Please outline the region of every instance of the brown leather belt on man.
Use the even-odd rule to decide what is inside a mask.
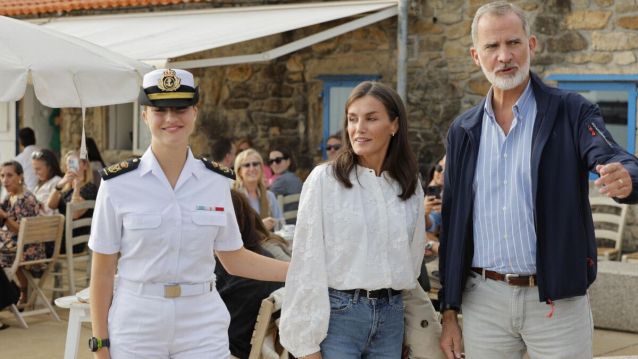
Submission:
[[[498,281],[503,281],[509,285],[525,287],[531,287],[536,286],[536,275],[504,274],[488,270],[481,268],[471,268],[472,271],[479,274],[484,278],[486,278]]]

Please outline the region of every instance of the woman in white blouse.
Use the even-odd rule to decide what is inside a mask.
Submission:
[[[40,211],[42,215],[51,215],[59,212],[58,210],[49,208],[47,204],[50,196],[55,190],[55,187],[62,178],[63,174],[56,156],[53,152],[47,149],[43,149],[38,151],[33,152],[31,157],[32,167],[38,179],[38,182],[33,192],[37,199],[42,205]]]
[[[374,82],[363,82],[353,90],[346,104],[344,129],[344,148],[335,160],[316,167],[305,182],[300,200],[292,259],[287,278],[280,327],[281,342],[295,357],[332,359],[367,358],[400,358],[403,339],[403,305],[401,290],[415,288],[424,251],[424,218],[423,193],[418,178],[416,158],[408,143],[406,110],[399,96],[388,86]]]

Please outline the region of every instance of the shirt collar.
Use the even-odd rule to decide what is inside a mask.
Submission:
[[[512,110],[516,118],[520,118],[519,114],[524,113],[528,110],[529,105],[533,102],[529,101],[533,98],[533,93],[530,78],[524,91],[520,96],[516,102],[512,107]],[[491,119],[489,120],[495,121],[494,111],[492,105],[493,87],[491,87],[486,97],[486,100],[484,106],[484,111],[487,116]]]
[[[153,172],[155,174],[163,173],[160,165],[151,149],[150,145],[148,148],[140,159],[140,176],[143,176],[149,172]],[[187,154],[187,158],[181,173],[180,177],[184,175],[193,175],[198,178],[197,166],[194,166],[197,162],[189,146]]]

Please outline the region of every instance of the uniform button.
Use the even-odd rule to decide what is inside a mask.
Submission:
[[[507,207],[505,206],[501,209],[504,211],[506,211]]]
[[[508,157],[507,154],[504,154],[503,157],[506,158]]]
[[[422,320],[420,324],[422,328],[426,328],[429,324],[430,323],[426,320]]]
[[[507,239],[507,235],[505,235],[504,234],[503,239]]]
[[[506,184],[508,183],[506,179],[503,183],[505,184],[503,185],[508,185]]]

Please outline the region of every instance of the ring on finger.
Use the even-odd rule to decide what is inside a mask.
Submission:
[[[618,183],[619,182],[621,186],[625,184],[624,183],[622,179],[618,179]]]

